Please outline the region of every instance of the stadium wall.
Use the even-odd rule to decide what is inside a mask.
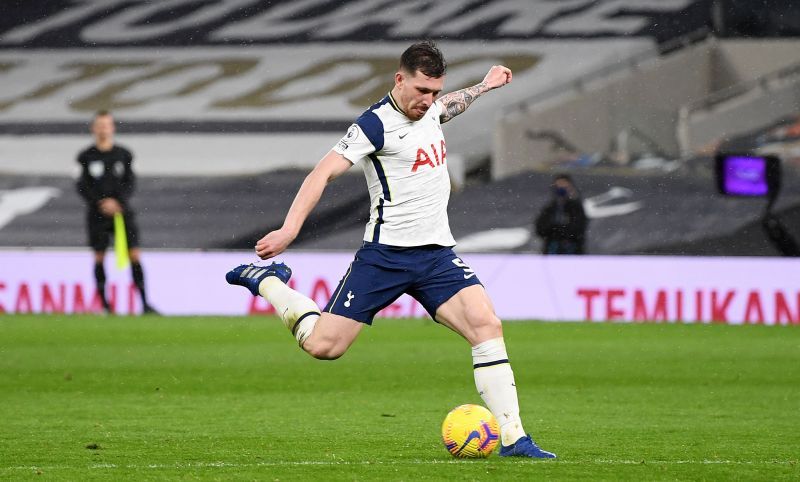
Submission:
[[[717,42],[715,50],[713,90],[720,90],[731,86],[735,84],[754,80],[766,74],[776,71],[800,61],[800,40],[792,39],[748,40],[732,39]]]
[[[551,140],[557,136],[580,153],[609,153],[616,135],[633,128],[655,143],[663,155],[675,158],[682,154],[677,132],[681,107],[699,101],[713,93],[742,82],[752,81],[766,74],[800,61],[800,42],[793,40],[721,40],[713,39],[687,47],[669,55],[634,64],[620,63],[618,72],[608,77],[581,84],[557,97],[535,104],[506,110],[497,120],[494,136],[492,174],[494,178],[502,178],[527,169],[542,168],[563,158],[565,154]],[[532,139],[528,132],[550,134]],[[573,157],[575,153],[565,153]]]
[[[658,59],[642,66],[621,64],[618,75],[582,86],[582,90],[570,92],[559,98],[499,117],[495,131],[492,173],[494,178],[501,178],[527,169],[543,167],[559,157],[550,140],[531,140],[526,132],[553,131],[582,152],[607,152],[612,139],[622,130],[634,126],[656,141],[666,151],[676,153],[679,147],[672,128],[678,119],[676,106],[689,100],[698,99],[708,94],[711,81],[711,69],[710,44],[704,43],[690,47],[663,59]]]
[[[736,136],[745,134],[789,117],[796,116],[800,110],[800,42],[796,40],[774,40],[770,41],[730,41],[720,44],[714,59],[714,79],[725,79],[725,84],[716,85],[713,94],[681,108],[678,130],[682,155],[688,155]]]
[[[800,289],[795,275],[800,271],[800,260],[749,258],[566,256],[471,254],[463,258],[478,273],[492,298],[499,316],[505,320],[600,321],[800,325]],[[146,251],[143,256],[151,302],[165,315],[258,315],[275,314],[264,299],[251,297],[246,290],[227,285],[223,278],[228,269],[243,262],[255,261],[251,252],[196,252]],[[12,250],[0,250],[0,313],[73,313],[100,312],[99,300],[94,295],[91,254],[82,250]],[[350,252],[292,252],[281,256],[296,272],[289,284],[324,306],[353,257]],[[127,273],[108,267],[107,293],[118,314],[132,314],[140,311],[139,301]],[[407,295],[380,313],[380,318],[425,317],[424,309]]]
[[[684,154],[698,151],[705,146],[712,145],[718,141],[725,140],[774,123],[785,118],[797,115],[800,110],[800,75],[796,75],[792,80],[777,80],[772,87],[766,83],[755,85],[738,96],[718,104],[683,115],[680,121],[679,129],[685,133],[682,143]]]

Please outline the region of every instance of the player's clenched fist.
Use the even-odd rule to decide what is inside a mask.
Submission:
[[[489,90],[501,87],[511,82],[512,78],[512,73],[510,69],[504,66],[498,65],[493,65],[483,80]]]
[[[293,235],[281,229],[281,230],[272,231],[260,239],[256,244],[255,248],[257,256],[264,260],[274,257],[285,251],[288,246],[294,239]]]

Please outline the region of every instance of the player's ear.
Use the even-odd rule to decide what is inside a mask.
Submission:
[[[405,79],[405,75],[401,69],[400,71],[396,72],[395,77],[395,81],[396,85],[401,86]]]

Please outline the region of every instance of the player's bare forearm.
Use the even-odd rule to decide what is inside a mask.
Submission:
[[[321,198],[328,181],[328,177],[314,169],[305,179],[297,193],[284,221],[282,228],[291,234],[296,237],[305,221],[311,212],[316,206]]]
[[[315,170],[306,177],[300,188],[288,212],[283,225],[280,229],[268,233],[257,242],[255,247],[256,253],[261,259],[268,259],[276,256],[285,251],[297,236],[303,224],[310,213],[319,201],[327,183],[326,179]]]
[[[440,122],[444,123],[462,113],[468,108],[471,103],[481,95],[489,90],[485,82],[482,82],[473,86],[443,95],[438,101],[442,104],[443,108],[440,118]]]
[[[483,94],[489,91],[503,86],[511,82],[512,76],[511,70],[504,66],[494,65],[489,71],[482,82],[473,86],[443,95],[438,101],[442,104],[442,113],[440,117],[440,122],[444,123],[465,111],[473,101]]]
[[[339,154],[332,152],[323,158],[305,179],[298,192],[288,212],[283,225],[280,229],[270,232],[259,240],[256,244],[256,254],[262,259],[268,259],[276,256],[285,251],[298,234],[302,226],[310,213],[318,203],[328,183],[352,165]]]
[[[350,168],[352,164],[340,154],[330,151],[315,167],[304,180],[286,217],[283,228],[288,230],[296,236],[309,214],[318,203],[327,184]]]

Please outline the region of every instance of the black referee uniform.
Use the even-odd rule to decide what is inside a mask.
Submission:
[[[80,153],[77,158],[81,171],[77,184],[77,190],[87,203],[87,224],[88,244],[96,254],[104,254],[110,243],[110,238],[114,231],[114,218],[102,214],[99,207],[100,201],[105,198],[115,198],[122,207],[122,213],[126,229],[128,248],[135,248],[139,246],[139,233],[135,215],[129,204],[129,200],[134,190],[136,179],[132,167],[133,156],[130,151],[115,144],[109,151],[101,151],[95,146],[91,146]],[[144,281],[144,275],[140,262],[132,260],[131,266],[133,280],[141,295],[144,312],[149,313],[156,312],[147,302]],[[95,263],[95,276],[98,291],[105,309],[109,312],[113,311],[105,295],[105,284],[106,278],[103,262]]]
[[[100,212],[99,201],[104,198],[115,198],[123,208],[128,244],[129,248],[138,247],[138,228],[135,222],[135,216],[128,204],[135,186],[135,175],[132,169],[133,158],[131,152],[123,147],[115,145],[110,151],[100,151],[95,145],[79,153],[78,162],[81,167],[81,174],[77,185],[79,194],[87,201],[87,225],[89,246],[96,252],[106,251],[110,243],[110,237],[114,230],[113,218],[105,216]]]

